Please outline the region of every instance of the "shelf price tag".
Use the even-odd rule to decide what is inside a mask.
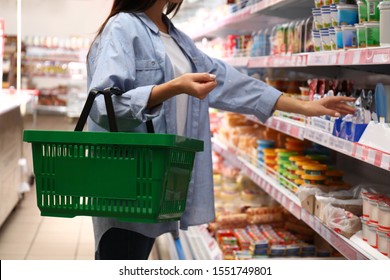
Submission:
[[[372,164],[375,165],[375,163],[376,151],[374,150],[369,150],[368,152],[368,156],[367,161]]]
[[[353,56],[352,64],[356,65],[359,64],[360,64],[361,52],[359,51],[354,51]]]
[[[355,159],[356,158],[361,160],[363,157],[363,147],[359,145],[356,145]]]
[[[389,170],[390,172],[390,155],[388,154],[383,154],[382,157],[381,164],[381,168],[386,169],[384,170]]]
[[[346,154],[350,156],[351,156],[353,152],[353,148],[354,144],[351,142],[345,142],[344,145],[344,149]]]

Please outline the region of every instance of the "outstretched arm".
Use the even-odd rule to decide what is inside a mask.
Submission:
[[[319,100],[311,101],[304,101],[281,95],[273,108],[273,109],[287,112],[296,113],[302,114],[308,116],[313,116],[328,115],[334,117],[340,117],[341,115],[352,114],[357,110],[353,107],[348,105],[347,102],[352,102],[356,99],[344,96],[326,97]]]

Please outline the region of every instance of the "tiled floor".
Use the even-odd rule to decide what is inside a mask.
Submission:
[[[42,217],[36,205],[35,189],[32,187],[31,191],[26,193],[14,210],[0,229],[0,259],[5,260],[92,260],[94,257],[94,241],[91,217],[62,218]],[[43,115],[39,115],[34,128],[30,117],[25,117],[24,129],[60,130],[74,130],[75,123],[64,116]],[[24,143],[25,156],[29,163],[29,165],[32,169],[31,156],[31,149],[30,144]],[[152,250],[151,259],[157,259],[157,255],[156,250]]]
[[[36,198],[34,186],[26,193],[14,210],[0,229],[0,259],[33,260],[49,259],[66,260],[73,260],[77,259],[90,260],[94,258],[94,242],[92,226],[92,222],[90,217],[78,217],[70,219],[62,218],[42,217],[36,205]],[[55,116],[51,115],[39,115],[36,122],[36,127],[33,126],[31,117],[27,116],[24,123],[24,129],[39,129],[72,130],[74,126],[73,122],[64,116],[59,115]],[[24,142],[24,155],[27,159],[29,163],[29,167],[32,168],[31,157],[31,149],[30,144]]]

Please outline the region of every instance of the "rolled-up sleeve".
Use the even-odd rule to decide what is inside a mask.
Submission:
[[[111,87],[116,87],[125,92],[120,96],[112,96],[113,103],[119,130],[125,131],[134,129],[142,123],[159,116],[161,105],[151,109],[147,109],[147,105],[152,89],[155,85],[135,86],[136,73],[134,52],[130,35],[124,33],[129,31],[122,27],[119,18],[113,18],[107,25],[101,36],[91,49],[88,59],[88,90],[97,89],[101,90]],[[90,113],[90,118],[101,127],[108,128],[108,121],[105,104],[103,96],[98,96],[95,100],[94,105]]]
[[[272,87],[261,81],[239,72],[239,71],[222,61],[217,59],[212,59],[205,55],[205,62],[208,66],[209,71],[217,76],[218,86],[210,93],[209,98],[210,106],[219,109],[238,113],[255,115],[258,118],[264,123],[273,113],[275,104],[282,94],[280,91]]]

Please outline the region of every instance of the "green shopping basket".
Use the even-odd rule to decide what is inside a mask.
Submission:
[[[179,220],[185,209],[187,193],[196,152],[203,151],[203,142],[171,134],[137,133],[129,133],[117,132],[116,123],[111,99],[112,89],[107,89],[103,91],[91,91],[78,121],[75,131],[50,131],[24,130],[24,141],[32,143],[33,165],[36,182],[37,203],[42,216],[62,217],[93,216],[117,218],[122,221],[152,223]],[[99,94],[104,94],[110,125],[111,132],[82,132],[94,99]],[[148,131],[153,129],[149,126]]]

